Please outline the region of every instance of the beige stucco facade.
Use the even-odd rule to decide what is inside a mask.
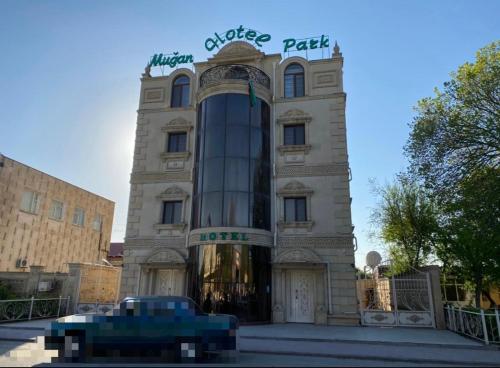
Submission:
[[[28,272],[31,266],[43,266],[44,272],[68,272],[68,263],[98,262],[108,254],[114,210],[114,202],[80,188],[2,155],[0,155],[0,271],[21,272]],[[75,217],[76,207],[79,215]]]
[[[294,297],[293,284],[302,277],[310,292],[309,296],[313,312],[313,322],[319,324],[359,324],[357,304],[349,184],[350,176],[347,151],[345,109],[346,99],[342,79],[343,58],[337,46],[330,58],[309,61],[298,56],[282,60],[280,53],[267,55],[244,42],[232,42],[206,61],[194,64],[194,72],[184,68],[174,70],[169,76],[151,77],[146,70],[141,80],[141,94],[138,115],[126,237],[121,295],[155,294],[155,282],[161,269],[175,269],[177,283],[182,283],[182,294],[187,293],[186,274],[189,247],[209,242],[200,240],[200,233],[207,230],[215,232],[245,232],[252,243],[271,248],[272,278],[272,322],[294,322],[292,306]],[[249,94],[247,81],[222,78],[206,86],[200,88],[200,76],[211,67],[229,64],[246,65],[260,69],[270,78],[270,88],[255,83],[255,94],[271,106],[271,152],[272,172],[271,195],[271,231],[248,228],[226,228],[190,229],[193,192],[193,166],[196,145],[197,107],[204,98],[221,93]],[[297,63],[304,67],[305,92],[303,97],[284,98],[283,72],[290,63]],[[307,199],[307,221],[290,223],[284,221],[284,198],[301,196]],[[190,92],[189,105],[182,108],[170,108],[172,83],[179,74],[190,78]],[[182,223],[173,225],[159,225],[162,199],[183,200]],[[305,144],[290,146],[283,143],[283,127],[292,124],[305,124]],[[167,153],[165,144],[168,132],[182,131],[187,133],[187,148],[185,153]]]

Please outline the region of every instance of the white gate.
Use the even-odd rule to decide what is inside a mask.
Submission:
[[[361,320],[363,325],[378,326],[435,327],[434,309],[432,298],[430,276],[427,272],[423,272],[413,269],[408,272],[395,275],[391,275],[389,267],[380,265],[373,271],[373,278],[358,280],[358,293],[360,301]]]

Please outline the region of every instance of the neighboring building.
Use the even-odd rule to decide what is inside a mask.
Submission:
[[[94,194],[4,156],[0,154],[0,271],[29,271],[31,266],[42,266],[45,272],[68,272],[68,263],[100,262],[108,253],[114,209],[114,202]]]
[[[343,88],[343,58],[336,44],[332,57],[309,61],[301,57],[291,57],[281,61],[281,54],[265,54],[246,42],[237,41],[228,44],[207,61],[194,64],[194,72],[184,68],[175,70],[168,76],[151,77],[147,67],[142,79],[124,256],[122,295],[189,295],[207,310],[234,313],[243,321],[305,322],[323,324],[359,324],[357,303],[349,183],[350,178],[346,139],[345,109],[346,97]]]
[[[112,265],[118,267],[122,267],[123,265],[123,253],[124,243],[122,242],[111,242],[110,245],[109,251],[107,259]]]

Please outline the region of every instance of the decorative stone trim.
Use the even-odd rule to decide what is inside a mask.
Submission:
[[[130,183],[133,184],[162,183],[175,182],[191,182],[191,171],[177,171],[175,172],[140,172],[132,173]]]
[[[295,222],[289,222],[279,221],[278,224],[278,228],[281,232],[282,231],[286,229],[305,229],[309,232],[312,231],[312,227],[314,223],[313,221]]]
[[[137,248],[141,249],[149,247],[167,247],[171,248],[175,247],[178,248],[185,249],[185,235],[175,237],[155,238],[150,237],[140,238],[125,238],[124,249],[133,248]]]
[[[278,103],[289,103],[293,101],[293,103],[305,101],[317,100],[322,99],[343,98],[345,102],[346,94],[345,92],[336,92],[334,93],[320,95],[306,96],[293,98],[293,100],[289,98],[278,98],[273,102]]]
[[[162,200],[185,200],[189,197],[189,193],[188,193],[181,188],[176,185],[170,187],[158,195],[156,198]]]
[[[312,117],[304,112],[304,111],[297,109],[293,109],[289,110],[283,114],[277,119],[277,123],[283,125],[305,123],[303,124],[309,123],[312,121]]]
[[[273,261],[273,263],[323,263],[326,262],[320,258],[314,251],[310,249],[300,248],[293,248],[291,249],[287,249],[279,252]]]
[[[304,237],[294,236],[279,236],[277,242],[279,247],[304,247],[327,248],[335,248],[339,247],[348,248],[352,249],[354,247],[353,242],[353,236],[348,236],[342,237],[340,236],[322,237],[302,236]]]
[[[283,155],[285,153],[290,153],[290,152],[294,153],[298,153],[305,154],[309,153],[311,146],[310,144],[307,144],[303,145],[281,145],[277,147],[279,152]]]
[[[188,121],[181,117],[179,117],[174,119],[169,122],[163,127],[161,128],[162,132],[184,132],[184,131],[188,132],[192,130],[193,129],[193,125]]]
[[[162,249],[153,251],[151,255],[146,259],[145,264],[163,263],[186,264],[184,257],[180,253],[173,249]]]
[[[190,152],[188,151],[184,151],[186,152],[163,152],[160,154],[160,158],[164,161],[171,160],[187,160],[190,156]]]
[[[295,180],[293,180],[277,191],[278,196],[304,196],[311,195],[313,194],[313,190],[300,182]]]
[[[278,178],[295,177],[327,176],[342,175],[348,175],[348,166],[345,164],[321,164],[317,165],[297,166],[278,166],[276,171],[276,175]]]
[[[176,230],[182,232],[184,231],[187,226],[187,223],[186,223],[182,222],[184,223],[172,224],[161,224],[161,223],[153,225],[153,228],[159,231],[164,230]]]

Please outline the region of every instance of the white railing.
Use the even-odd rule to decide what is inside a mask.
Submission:
[[[461,308],[456,308],[453,306],[446,306],[445,311],[446,325],[449,330],[462,334],[481,341],[488,345],[489,344],[500,344],[500,314],[498,309],[487,311],[484,310],[476,311],[465,310]]]
[[[60,296],[59,298],[51,298],[37,299],[33,297],[26,299],[0,300],[0,323],[4,322],[8,322],[56,317],[67,315],[69,311],[70,296],[64,298]]]

